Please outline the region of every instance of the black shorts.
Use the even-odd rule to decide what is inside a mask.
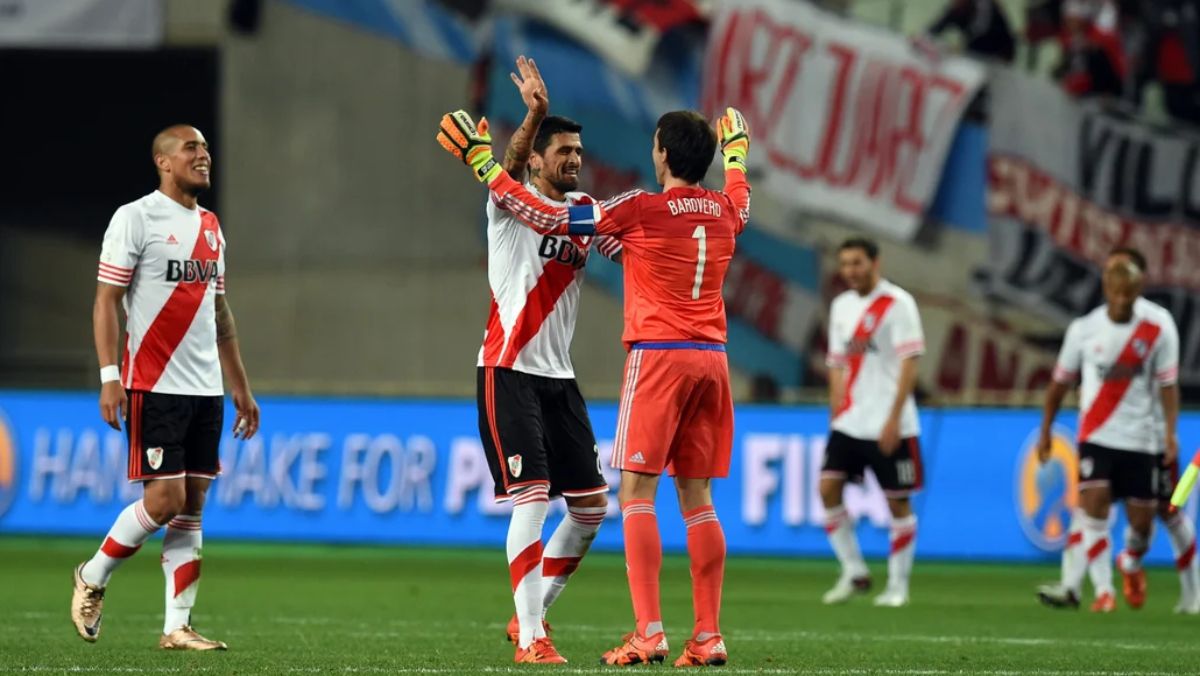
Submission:
[[[899,447],[889,456],[885,456],[875,440],[858,439],[837,431],[832,431],[827,443],[821,473],[845,477],[848,482],[862,483],[866,467],[870,468],[888,498],[907,497],[923,488],[923,469],[917,436],[901,439]]]
[[[1174,485],[1174,471],[1163,466],[1163,456],[1143,452],[1115,449],[1085,442],[1079,446],[1079,487],[1084,490],[1090,486],[1109,485],[1113,501],[1128,498],[1137,500],[1154,501],[1164,498],[1168,500]]]
[[[223,422],[224,404],[222,396],[202,396],[176,395],[137,391],[128,391],[129,407],[126,429],[130,446],[128,473],[129,481],[141,481],[192,476],[215,478],[219,473],[219,447]]]
[[[572,497],[606,493],[608,488],[601,471],[598,450],[583,398],[574,380],[542,377],[497,367],[478,367],[477,392],[480,435],[495,485],[495,494],[498,500],[506,499],[522,488],[537,484],[549,484],[550,494]]]

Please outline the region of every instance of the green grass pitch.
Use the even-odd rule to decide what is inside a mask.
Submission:
[[[68,618],[71,568],[88,555],[98,540],[0,537],[0,673],[59,673],[304,674],[319,673],[483,674],[538,671],[571,674],[611,672],[596,663],[602,651],[615,645],[632,624],[621,556],[602,552],[589,556],[550,615],[557,644],[570,665],[516,667],[502,630],[512,611],[503,552],[241,544],[215,541],[207,545],[199,604],[192,620],[201,632],[231,644],[228,653],[188,654],[159,652],[163,585],[154,541],[118,572],[109,588],[101,641],[91,646],[76,638]],[[876,610],[865,598],[845,607],[825,608],[817,600],[835,576],[834,564],[827,561],[736,558],[728,563],[722,620],[731,660],[724,673],[882,674],[924,676],[951,674],[1133,675],[1200,672],[1200,618],[1171,615],[1178,587],[1172,570],[1151,571],[1149,603],[1141,612],[1122,607],[1109,616],[1038,607],[1032,589],[1058,572],[1047,566],[917,563],[909,608]],[[663,570],[663,609],[674,658],[691,628],[691,607],[686,558],[669,556]],[[884,578],[882,562],[872,564],[878,583]],[[638,672],[671,668],[641,666]]]

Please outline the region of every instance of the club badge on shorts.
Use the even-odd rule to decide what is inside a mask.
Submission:
[[[512,478],[519,478],[523,468],[522,461],[522,457],[520,454],[516,454],[508,457],[507,462]]]
[[[163,458],[163,448],[159,447],[146,449],[147,460],[149,465],[153,470],[157,470],[162,466]]]

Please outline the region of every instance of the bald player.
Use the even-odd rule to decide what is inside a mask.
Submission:
[[[119,431],[123,422],[129,441],[128,480],[143,483],[144,497],[126,507],[119,515],[93,557],[76,567],[70,617],[82,639],[94,643],[100,635],[104,596],[111,574],[155,533],[166,527],[161,558],[165,579],[165,618],[159,648],[179,650],[225,650],[226,644],[203,637],[191,627],[190,613],[196,598],[201,569],[202,512],[208,487],[219,472],[218,450],[223,422],[223,375],[228,378],[237,415],[233,428],[235,437],[250,439],[259,427],[259,414],[240,355],[234,319],[225,294],[225,240],[216,215],[198,205],[198,197],[211,186],[212,158],[203,134],[189,125],[175,125],[155,136],[151,155],[161,181],[157,190],[116,210],[105,233],[99,261],[93,320],[101,389],[99,404],[103,420]],[[118,357],[119,309],[123,307],[126,317],[126,345]]]
[[[1038,446],[1039,459],[1045,462],[1050,456],[1052,424],[1067,392],[1078,379],[1080,386],[1080,411],[1078,427],[1081,551],[1087,555],[1066,558],[1061,583],[1039,587],[1038,596],[1045,605],[1078,608],[1082,582],[1090,561],[1096,593],[1093,612],[1110,612],[1116,608],[1112,580],[1109,514],[1113,501],[1123,499],[1133,539],[1148,543],[1158,501],[1164,465],[1174,461],[1178,450],[1174,432],[1179,400],[1177,382],[1179,341],[1174,322],[1165,309],[1141,299],[1143,272],[1129,257],[1113,256],[1106,262],[1102,281],[1105,304],[1070,324],[1046,396]]]

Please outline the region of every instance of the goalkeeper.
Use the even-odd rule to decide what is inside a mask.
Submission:
[[[687,530],[695,621],[676,666],[723,665],[729,659],[719,625],[726,541],[712,501],[711,480],[728,475],[732,444],[733,410],[725,348],[727,337],[722,288],[736,241],[748,221],[750,188],[744,174],[749,138],[741,113],[729,108],[714,129],[701,115],[688,111],[668,112],[657,121],[652,153],[660,194],[634,190],[601,203],[556,207],[540,201],[499,167],[492,155],[485,120],[477,127],[462,110],[443,118],[438,140],[450,152],[468,164],[493,193],[492,199],[541,235],[609,235],[622,242],[625,289],[623,342],[629,351],[611,465],[622,471],[620,491],[627,573],[636,622],[635,630],[600,659],[604,664],[623,665],[664,661],[670,653],[658,595],[663,552],[654,503],[662,471],[672,474]],[[719,143],[725,170],[725,191],[714,191],[699,185],[714,159]]]

